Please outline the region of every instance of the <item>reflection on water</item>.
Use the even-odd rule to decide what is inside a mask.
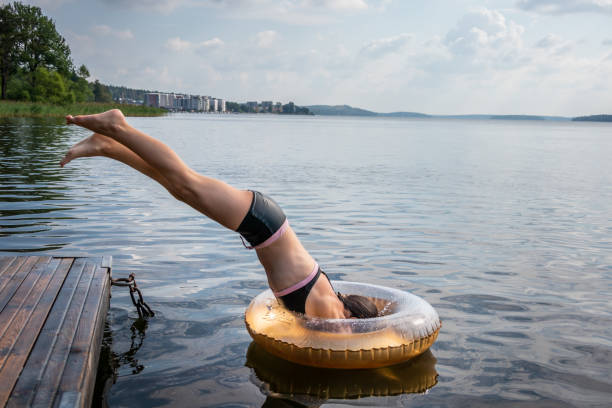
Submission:
[[[69,131],[57,119],[0,118],[0,237],[11,237],[10,242],[6,241],[0,247],[0,251],[9,252],[23,252],[50,251],[62,248],[66,242],[65,237],[54,233],[52,238],[40,238],[40,234],[51,232],[56,224],[56,219],[72,217],[66,214],[73,208],[65,194],[68,189],[65,182],[71,174],[59,171],[58,160],[58,152],[65,151],[69,146]]]
[[[422,393],[433,387],[437,382],[438,375],[435,369],[436,360],[430,350],[406,363],[378,369],[358,370],[325,369],[298,365],[284,360],[270,354],[253,341],[248,348],[246,365],[253,370],[252,381],[267,397],[267,407],[272,399],[290,400],[307,407],[317,407],[330,399],[355,399],[369,397],[384,397],[412,393]]]
[[[129,118],[129,122],[169,144],[193,169],[240,187],[264,191],[281,204],[302,242],[332,278],[400,288],[422,297],[434,306],[445,324],[432,348],[438,384],[429,377],[414,393],[346,399],[326,399],[348,379],[361,382],[358,373],[335,378],[316,372],[309,376],[329,380],[319,388],[320,400],[300,400],[304,404],[357,406],[384,405],[419,407],[609,407],[612,399],[612,309],[610,299],[612,291],[612,128],[608,124],[482,121],[413,120],[307,117],[295,118],[236,115],[173,115],[162,118]],[[285,362],[247,367],[245,361],[251,340],[244,326],[244,312],[251,299],[268,287],[254,252],[243,250],[240,239],[174,199],[159,186],[121,164],[100,158],[75,161],[62,170],[57,164],[68,147],[88,134],[85,130],[65,126],[58,120],[0,119],[0,251],[9,254],[113,256],[113,276],[122,278],[133,272],[156,316],[141,326],[127,291],[114,289],[108,316],[106,373],[99,376],[108,387],[102,394],[110,407],[201,406],[213,407],[296,406],[283,390],[280,376],[300,386],[302,371],[274,376]]]
[[[144,365],[139,363],[137,357],[137,353],[143,344],[148,323],[146,319],[139,318],[132,323],[130,327],[130,346],[126,351],[120,352],[113,348],[113,333],[108,322],[105,323],[103,340],[101,346],[100,356],[92,405],[94,407],[107,407],[108,403],[105,397],[113,384],[115,384],[119,376],[119,368],[130,367],[131,371],[130,375],[134,375],[139,373],[144,369]]]

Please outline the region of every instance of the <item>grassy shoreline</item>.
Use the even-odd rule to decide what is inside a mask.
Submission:
[[[0,117],[63,117],[67,114],[75,115],[100,113],[110,109],[116,108],[121,110],[125,116],[161,116],[166,114],[166,111],[158,108],[148,107],[137,105],[132,105],[113,103],[98,103],[92,102],[61,105],[57,105],[42,103],[0,100]]]

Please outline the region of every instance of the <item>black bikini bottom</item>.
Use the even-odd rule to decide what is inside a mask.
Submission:
[[[253,191],[253,198],[249,210],[236,231],[245,239],[250,243],[251,247],[256,247],[263,243],[275,234],[283,225],[286,221],[286,216],[277,203],[271,198],[257,191]]]

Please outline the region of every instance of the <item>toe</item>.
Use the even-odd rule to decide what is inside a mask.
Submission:
[[[72,160],[73,156],[72,152],[70,151],[68,151],[64,157],[60,162],[60,166],[63,167],[69,162]]]

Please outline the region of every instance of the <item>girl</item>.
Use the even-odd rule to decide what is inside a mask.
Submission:
[[[157,181],[175,197],[227,228],[239,233],[251,244],[247,248],[254,249],[266,272],[269,285],[275,295],[288,309],[311,317],[332,318],[358,318],[375,317],[377,313],[376,305],[363,296],[336,294],[328,278],[315,261],[302,245],[290,225],[284,213],[274,200],[260,192],[237,189],[221,181],[198,174],[187,166],[174,151],[160,141],[130,126],[120,110],[115,109],[100,114],[77,116],[66,115],[67,123],[81,126],[95,132],[91,136],[74,145],[60,163],[62,167],[78,157],[104,156],[124,163]]]

